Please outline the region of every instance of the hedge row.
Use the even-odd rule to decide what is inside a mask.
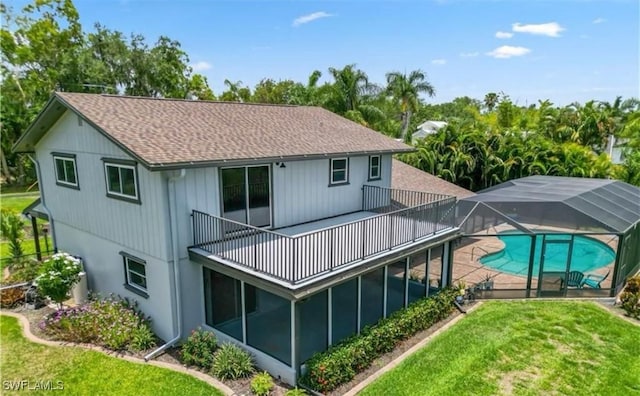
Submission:
[[[394,349],[398,343],[431,326],[437,322],[449,316],[453,310],[455,297],[458,293],[458,289],[445,289],[436,296],[419,300],[415,302],[405,309],[396,312],[389,317],[381,320],[373,326],[363,329],[360,334],[351,337],[323,352],[315,354],[307,363],[307,371],[302,379],[303,383],[320,392],[328,392],[349,381],[358,373],[369,367],[376,358]]]

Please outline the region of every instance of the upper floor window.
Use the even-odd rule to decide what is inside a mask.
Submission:
[[[137,172],[136,163],[132,161],[110,160],[105,160],[104,164],[107,190],[107,196],[111,197],[139,203],[139,195],[137,179]]]
[[[53,153],[54,163],[55,166],[56,182],[59,185],[78,189],[79,187],[77,176],[77,171],[75,155],[58,153]]]
[[[348,158],[334,158],[330,160],[330,178],[331,184],[343,184],[348,182]]]
[[[374,156],[370,156],[369,159],[369,181],[382,179],[381,178],[381,159],[380,155],[376,155]]]

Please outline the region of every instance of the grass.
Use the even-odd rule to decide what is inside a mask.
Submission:
[[[54,388],[60,380],[64,387],[64,394],[75,395],[178,395],[223,395],[220,391],[204,382],[188,375],[153,366],[129,362],[116,358],[110,357],[98,352],[69,347],[52,347],[36,344],[26,340],[16,318],[0,316],[0,332],[2,344],[0,359],[0,371],[2,375],[3,385],[8,381],[16,381],[27,380],[34,387],[38,381],[50,381]],[[24,390],[14,392],[13,394],[25,394]],[[3,387],[3,394],[12,394],[6,391]]]
[[[6,195],[4,194],[0,196],[0,207],[3,209],[7,209],[15,213],[20,213],[30,204],[39,197],[39,192],[24,194]]]
[[[640,395],[640,327],[613,316],[590,302],[554,302],[543,301],[521,302],[495,302],[488,302],[387,373],[363,390],[360,395],[436,395],[463,394],[486,395],[504,394],[527,395],[557,394],[578,395]]]
[[[37,192],[14,194],[4,194],[0,195],[0,207],[2,208],[18,214],[22,212],[26,207],[39,197],[39,193]],[[35,254],[35,242],[32,236],[29,235],[31,231],[31,225],[29,221],[25,220],[25,228],[26,232],[22,243],[23,251],[25,255]],[[0,259],[6,259],[11,257],[11,255],[8,242],[3,239],[0,242]],[[43,236],[40,236],[40,243],[41,251],[45,251],[46,247]],[[52,249],[52,242],[49,237],[49,248]],[[0,261],[0,269],[7,263],[1,262]],[[43,220],[38,220],[39,225],[43,223]]]
[[[32,236],[26,236],[22,243],[22,246],[24,255],[35,255],[35,242]],[[0,243],[0,259],[6,259],[11,257],[11,253],[10,249],[9,242],[3,239]],[[42,251],[44,256],[46,249],[45,240],[43,236],[39,236],[41,253]],[[48,237],[48,241],[49,249],[52,250],[52,241],[50,237]]]

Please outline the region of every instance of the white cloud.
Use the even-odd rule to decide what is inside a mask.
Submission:
[[[599,17],[595,19],[591,22],[594,24],[600,24],[606,21],[606,19]]]
[[[495,37],[501,39],[507,39],[513,37],[513,33],[508,32],[498,31],[497,33],[496,31]]]
[[[463,52],[459,54],[459,56],[464,58],[477,57],[479,54],[479,52]]]
[[[209,63],[205,61],[200,61],[191,65],[193,71],[198,72],[208,70],[212,68],[212,65]]]
[[[431,59],[431,64],[436,65],[442,65],[446,64],[446,60],[444,59],[433,59],[432,61]]]
[[[514,32],[534,34],[535,35],[543,35],[551,37],[559,37],[559,33],[566,30],[556,22],[549,22],[551,23],[535,24],[527,24],[515,23],[512,25],[512,29]]]
[[[311,22],[318,19],[325,18],[333,16],[333,15],[323,11],[319,11],[321,12],[316,12],[298,17],[298,18],[294,19],[292,26],[297,27],[304,24]]]
[[[486,55],[491,56],[495,58],[509,58],[517,56],[522,56],[527,54],[531,52],[531,50],[527,48],[518,46],[502,46],[497,48],[490,52],[486,53]]]

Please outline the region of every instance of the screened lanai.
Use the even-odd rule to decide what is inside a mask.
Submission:
[[[458,242],[453,255],[453,283],[462,281],[476,290],[476,295],[486,298],[612,296],[624,286],[626,278],[640,270],[640,188],[615,180],[541,176],[532,176],[507,182],[480,192],[458,202],[457,219],[464,236]]]

